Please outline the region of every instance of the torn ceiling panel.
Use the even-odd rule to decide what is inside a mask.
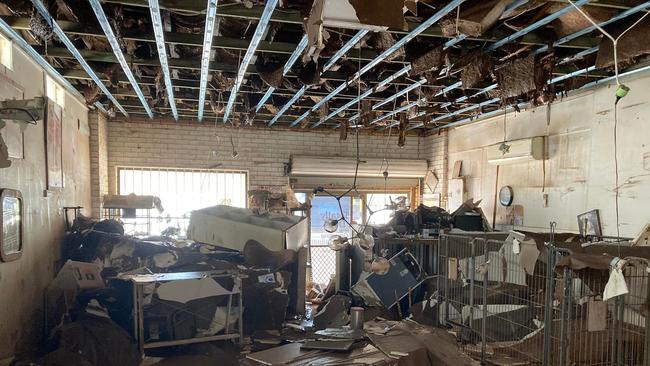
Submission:
[[[543,58],[538,58],[532,54],[523,58],[511,60],[497,67],[494,71],[498,87],[489,94],[501,98],[503,104],[511,104],[519,97],[523,96],[534,105],[548,101],[553,97],[546,93],[547,82],[551,75],[554,58],[547,56]]]
[[[437,47],[423,55],[418,57],[411,62],[411,73],[414,75],[419,75],[425,72],[428,72],[438,70],[441,68],[444,62],[444,57],[445,53],[442,47]]]
[[[551,23],[558,37],[562,37],[579,31],[593,25],[579,11],[574,10],[567,13],[555,20]],[[599,7],[592,7],[586,6],[581,9],[598,24],[609,19],[618,12],[614,9],[605,8]],[[567,5],[563,3],[559,3],[549,8],[550,12],[558,11]]]
[[[456,13],[451,14],[439,23],[443,34],[447,37],[454,37],[460,34],[477,37],[495,25],[502,15],[507,6],[512,2],[509,0],[472,0],[463,4],[458,18],[456,18]]]
[[[509,61],[501,65],[494,70],[498,85],[495,94],[503,100],[520,96],[536,89],[535,79],[535,57],[532,55],[524,58]]]
[[[618,41],[617,52],[619,67],[633,64],[635,58],[645,54],[650,54],[650,42],[648,38],[650,34],[650,16],[648,16],[628,32]],[[603,37],[600,43],[600,48],[597,56],[596,67],[599,68],[611,67],[614,65],[613,44],[609,38]],[[631,20],[618,26],[613,30],[609,30],[613,37],[618,37],[622,32],[633,24],[637,20]]]
[[[360,23],[367,25],[386,27],[396,29],[401,29],[406,30],[407,28],[403,13],[405,6],[405,0],[382,0],[380,5],[374,0],[348,0],[349,2],[354,8],[357,17]],[[345,1],[338,1],[342,3]]]
[[[241,86],[241,95],[233,110],[239,124],[268,124],[276,114],[285,114],[280,123],[309,126],[354,100],[365,108],[362,119],[348,128],[378,129],[388,125],[397,126],[398,115],[381,123],[371,124],[375,113],[385,114],[388,105],[377,111],[367,108],[388,99],[397,107],[413,103],[413,92],[400,93],[425,77],[417,89],[418,107],[403,108],[408,118],[406,130],[422,126],[422,116],[437,119],[430,127],[443,125],[455,116],[467,117],[470,113],[494,111],[498,103],[487,103],[472,109],[492,96],[480,90],[493,84],[493,64],[516,60],[588,25],[574,10],[552,22],[517,37],[484,55],[487,47],[569,5],[566,1],[529,0],[511,10],[503,10],[513,1],[491,0],[467,0],[460,4],[447,0],[387,0],[380,2],[368,0],[299,0],[283,2],[281,10],[272,14],[272,20]],[[260,1],[223,0],[218,11],[209,65],[207,91],[210,105],[206,117],[217,118],[224,113],[224,100],[228,100],[243,51],[247,49],[263,10]],[[131,1],[102,0],[102,5],[122,49],[147,100],[159,116],[170,116],[170,109],[149,12]],[[168,1],[162,12],[172,85],[183,117],[189,118],[197,107],[205,15],[188,1]],[[82,0],[48,0],[48,9],[106,86],[135,116],[144,114],[128,81],[113,56],[113,52],[88,3]],[[105,94],[98,92],[78,62],[53,34],[47,23],[33,14],[31,1],[0,0],[2,19],[78,89],[90,104],[96,100],[110,110]],[[535,103],[551,96],[552,86],[542,85],[552,71],[559,76],[571,70],[593,67],[597,51],[585,52],[601,40],[595,31],[540,52],[535,63],[535,88],[509,98],[516,101],[531,100]],[[559,93],[612,74],[612,43],[602,42],[597,67],[611,68],[573,76],[554,85]],[[599,22],[642,2],[636,0],[610,7],[592,0],[583,8]],[[622,41],[622,70],[648,51],[647,42],[626,41]],[[307,57],[298,60],[289,71],[281,69],[303,36],[306,28],[308,35]],[[257,115],[249,111],[268,89],[268,84],[276,89]],[[639,8],[609,25],[615,31],[624,21],[632,21],[646,9]],[[441,16],[422,32],[411,38],[408,33],[439,12]],[[321,127],[334,127],[350,116],[341,113],[325,119]],[[565,61],[553,70],[553,65],[539,61],[556,51]],[[407,41],[385,58],[380,55],[406,37]],[[327,98],[326,110],[311,110],[322,98]],[[630,34],[647,34],[650,29],[646,25]],[[526,87],[510,89],[513,95],[531,87],[529,82]],[[453,45],[442,51],[443,45],[455,37]],[[404,66],[412,68],[392,79]],[[451,68],[443,74],[439,72],[444,66]],[[461,12],[456,23],[456,8]],[[457,38],[457,32],[468,37]],[[348,42],[356,46],[347,49]]]
[[[462,84],[464,88],[472,88],[491,75],[493,67],[492,55],[473,52],[464,57],[470,61],[466,66],[462,68],[461,77]]]

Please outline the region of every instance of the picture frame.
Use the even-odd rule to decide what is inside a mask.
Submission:
[[[590,236],[599,237],[603,237],[601,224],[600,219],[599,210],[595,209],[581,214],[577,216],[578,221],[578,225],[580,236],[585,237]]]
[[[13,189],[2,189],[0,192],[0,226],[3,229],[0,233],[0,260],[7,262],[17,260],[22,256],[23,250],[23,214],[24,210],[23,205],[23,198],[21,192]]]

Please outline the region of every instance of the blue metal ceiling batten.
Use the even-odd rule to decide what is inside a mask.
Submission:
[[[601,28],[607,25],[649,8],[650,8],[650,1],[648,1],[636,6],[626,10],[607,20],[600,23],[598,23]],[[589,34],[597,28],[593,25],[591,25],[581,30],[561,38],[553,42],[552,46],[555,47],[584,35]],[[543,46],[535,50],[533,53],[537,54],[548,51],[551,48],[547,45],[548,46]],[[590,51],[599,48],[597,47],[593,48],[584,51]]]
[[[306,92],[307,88],[308,87],[304,86],[280,109],[280,110],[272,119],[269,123],[268,126],[272,126],[301,96]]]
[[[401,96],[423,85],[427,82],[425,78],[413,84],[393,95],[387,98],[383,101],[373,106],[373,110],[387,104],[391,102]]]
[[[492,51],[530,32],[543,26],[565,14],[569,12],[574,10],[574,6],[570,5],[558,11],[545,17],[522,29],[509,36],[506,37],[501,40],[494,43],[487,47],[486,51]],[[575,5],[579,7],[589,2],[589,0],[579,0],[575,1]]]
[[[17,45],[35,61],[38,65],[44,69],[46,73],[60,84],[70,93],[74,96],[80,99],[84,99],[83,95],[64,77],[51,65],[30,45],[11,27],[4,20],[0,19],[0,29],[11,41]],[[107,114],[107,111],[101,103],[97,102],[94,105],[103,112]]]
[[[153,118],[153,114],[149,105],[145,98],[141,89],[126,60],[119,44],[112,29],[108,19],[105,14],[99,0],[89,0],[92,8],[107,39],[113,50],[113,52],[117,60],[130,83],[134,91],[139,99],[149,118]]]
[[[290,71],[292,67],[298,59],[308,44],[308,39],[306,35],[304,35],[300,42],[284,66],[283,71],[283,76],[286,76]],[[267,90],[262,99],[258,103],[256,107],[256,112],[258,112],[274,92],[275,88],[271,86]]]
[[[227,122],[233,109],[237,94],[241,86],[247,69],[250,64],[259,44],[267,30],[272,14],[276,7],[279,0],[267,0],[262,14],[259,20],[254,34],[252,38],[246,53],[241,62],[235,82],[234,86],[230,92],[229,100],[224,113],[224,123]]]
[[[352,77],[352,81],[354,81],[377,65],[402,47],[411,40],[436,23],[443,17],[464,2],[464,0],[454,0],[441,9],[435,14],[422,23],[412,31],[399,40],[393,45],[377,57],[367,64]]]
[[[201,61],[199,93],[198,114],[198,122],[202,121],[204,113],[208,78],[209,76],[209,66],[212,49],[212,43],[217,13],[217,6],[218,0],[208,0],[207,5],[205,26]]]
[[[327,71],[350,49],[360,41],[370,30],[365,29],[361,29],[340,49],[335,53],[323,67],[323,71]]]
[[[168,98],[168,102],[175,120],[178,120],[178,114],[175,102],[172,82],[169,68],[166,48],[164,38],[163,26],[161,16],[158,0],[148,0],[156,44],[161,68],[163,73],[165,86]]]
[[[650,8],[650,0],[627,10],[610,19],[598,24],[602,26],[606,25],[636,13],[645,9]],[[596,27],[592,25],[588,27],[572,34],[566,36],[554,42],[552,46],[557,46],[579,37],[583,35],[587,34],[596,29]],[[549,80],[550,84],[592,71],[596,68],[589,67],[584,69]],[[567,57],[558,64],[563,64],[575,59],[579,59],[587,55],[598,51],[598,46],[582,51],[573,56]],[[466,96],[458,98],[455,103],[461,102],[496,88],[498,84],[493,84],[468,97]],[[460,81],[446,87],[435,95],[438,96],[445,94],[445,93],[462,86],[462,82]],[[536,54],[547,51],[550,48],[547,46],[543,46],[532,52]],[[556,18],[552,16],[558,13],[556,13],[539,21],[538,23],[544,20],[549,22]],[[444,108],[449,106],[453,103],[446,103],[441,106]],[[503,42],[513,36],[505,38],[497,43]],[[531,31],[537,28],[533,28],[527,31]],[[560,12],[566,10],[564,7]],[[584,5],[582,2],[579,6]]]
[[[40,0],[32,0],[33,5],[45,21],[53,30],[59,39],[63,42],[70,53],[75,57],[82,67],[100,89],[119,110],[124,116],[128,116],[128,113],[114,97],[102,82],[83,57],[65,34],[56,21],[52,18],[47,9],[41,2]]]
[[[324,122],[329,119],[333,117],[343,111],[349,108],[356,103],[374,93],[409,71],[411,68],[409,64],[394,74],[383,80],[373,87],[352,100],[328,115],[323,121]],[[360,114],[357,113],[349,119],[352,121],[358,118]],[[374,105],[372,109],[377,109]],[[337,128],[341,125],[338,125],[334,128]]]
[[[340,50],[333,55],[323,69],[323,73],[333,66],[344,54],[358,43],[368,32],[365,28],[357,32]],[[290,100],[269,123],[269,126],[273,125],[302,95],[307,89],[304,87],[298,91],[299,96],[295,95]],[[309,110],[291,123],[289,127],[293,127],[309,115]],[[312,111],[321,106],[319,105],[311,109]],[[341,84],[346,86],[346,83]]]
[[[347,82],[345,82],[325,97],[316,105],[312,107],[311,111],[315,111],[324,103],[330,100],[343,90],[392,54],[398,50],[411,40],[437,22],[443,17],[454,9],[459,5],[465,1],[463,0],[454,0],[441,9],[435,14],[422,23],[412,31],[403,37],[390,47],[355,73]],[[305,113],[292,123],[292,125],[297,124],[309,115],[309,113]],[[320,125],[320,121],[311,126],[313,128]]]
[[[435,128],[430,131],[435,131],[439,130],[457,126],[476,120],[478,116],[467,118],[450,123]],[[590,83],[583,85],[579,90],[587,89],[615,80],[615,76],[605,78],[596,80]],[[642,72],[650,71],[650,66],[646,66],[638,69],[633,70],[626,72],[620,74],[619,77],[627,76]],[[494,116],[505,112],[500,109],[499,110],[491,111],[486,113],[480,114],[480,118],[486,118]],[[521,103],[517,105],[520,108],[525,108],[529,103]],[[507,110],[514,109],[514,108],[508,106]]]
[[[584,50],[576,54],[569,56],[565,57],[565,58],[558,62],[558,65],[561,65],[581,59],[590,54],[598,52],[600,46],[596,46],[589,49]]]
[[[390,117],[400,113],[416,106],[417,106],[417,102],[411,102],[399,108],[394,110],[379,117],[372,121],[371,124],[377,124],[377,123]]]
[[[500,98],[493,98],[493,99],[479,104],[470,106],[447,114],[442,116],[437,117],[431,120],[431,122],[436,122],[459,114],[464,112],[482,107],[482,106],[500,101]],[[595,65],[586,68],[575,71],[568,74],[556,77],[548,81],[548,84],[552,84],[580,75],[587,73],[596,69]],[[421,127],[424,124],[419,123],[409,127],[408,130],[410,130]],[[478,92],[482,93],[483,91]]]

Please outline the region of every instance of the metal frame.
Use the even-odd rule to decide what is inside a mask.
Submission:
[[[114,54],[133,89],[140,101],[147,114],[151,118],[153,118],[153,114],[132,71],[126,60],[115,35],[99,1],[100,0],[88,0],[108,41],[112,49]]]
[[[412,31],[403,37],[390,47],[374,59],[365,65],[351,77],[349,81],[345,82],[335,89],[330,94],[314,105],[311,110],[306,112],[289,126],[293,126],[301,121],[308,116],[310,112],[316,111],[320,106],[328,101],[357,80],[363,75],[402,47],[407,43],[433,25],[443,17],[465,1],[463,0],[454,0],[452,1],[429,18]]]
[[[100,89],[121,112],[123,115],[128,117],[128,114],[118,101],[113,96],[89,65],[80,53],[65,34],[54,19],[49,13],[46,7],[42,4],[40,0],[30,0],[40,15],[53,30],[56,35],[65,45],[68,50],[75,58]]]
[[[344,54],[358,43],[369,32],[365,28],[357,32],[341,49],[337,51],[335,55],[331,57],[329,61],[323,69],[323,71],[320,76],[324,76],[322,75],[333,66],[336,61],[341,58]],[[268,126],[272,126],[298,99],[300,99],[307,89],[307,86],[303,86],[281,109],[276,115],[269,123]],[[292,127],[299,123],[302,118],[300,118],[291,123],[289,127]]]
[[[205,100],[209,71],[210,57],[211,57],[213,37],[217,14],[217,6],[218,0],[208,0],[207,4],[206,19],[205,24],[203,45],[201,59],[200,81],[199,88],[198,117],[198,122],[202,122],[205,105]]]
[[[123,278],[132,283],[134,338],[140,354],[144,354],[145,349],[149,349],[181,345],[214,341],[218,340],[239,339],[240,344],[243,340],[243,297],[241,277],[237,273],[233,273],[220,271],[210,271],[208,272],[186,272],[165,274],[143,275],[134,275]],[[224,296],[228,296],[228,307],[226,315],[224,334],[220,335],[164,341],[148,342],[144,339],[144,287],[150,284],[156,284],[160,282],[167,282],[175,280],[165,280],[165,277],[187,277],[183,279],[175,279],[180,281],[187,280],[195,280],[208,277],[212,278],[227,277],[232,277],[234,281],[234,285],[233,289],[229,294]],[[230,333],[230,323],[229,318],[231,311],[233,295],[237,297],[238,304],[237,306],[239,313],[237,333]]]
[[[242,83],[247,69],[252,60],[260,41],[263,38],[267,31],[271,16],[279,0],[268,0],[265,5],[263,13],[259,20],[254,34],[247,51],[240,65],[236,80],[229,97],[228,103],[225,110],[223,119],[224,123],[227,122],[232,111],[237,94]]]
[[[487,239],[482,235],[441,235],[436,259],[438,274],[436,284],[437,303],[440,308],[441,324],[458,328],[465,341],[459,346],[483,363],[490,364],[490,356],[486,351],[489,344],[493,354],[509,355],[513,363],[549,365],[646,365],[650,363],[650,319],[640,311],[650,299],[650,261],[642,258],[626,257],[622,268],[630,293],[607,301],[607,318],[604,330],[594,333],[587,326],[587,305],[589,301],[598,300],[602,293],[591,288],[602,281],[602,276],[588,271],[576,272],[568,267],[558,272],[555,265],[562,257],[571,255],[570,251],[555,246],[553,230],[549,240],[536,263],[533,273],[527,273],[518,263],[517,257],[507,246],[504,252],[505,241]],[[511,339],[497,339],[500,323],[512,330]],[[503,316],[510,306],[516,306],[520,315],[509,317]],[[457,273],[452,272],[451,262],[457,263]],[[491,332],[487,328],[488,318],[492,319]],[[496,348],[507,349],[506,353],[499,353]],[[496,260],[489,254],[500,256],[501,260]],[[533,319],[540,321],[537,325],[530,324]],[[610,252],[616,253],[614,246]],[[506,282],[513,286],[503,286]]]
[[[177,112],[174,96],[174,92],[170,73],[166,47],[164,37],[164,33],[160,9],[158,0],[149,0],[149,7],[156,43],[159,58],[160,66],[162,70],[164,78],[166,92],[168,97],[168,102],[175,120],[178,120],[178,110]]]
[[[308,39],[306,35],[304,35],[300,42],[286,63],[283,69],[283,77],[287,75],[306,47],[308,43]],[[256,113],[261,109],[268,99],[274,93],[275,89],[274,87],[270,86],[262,98],[261,98],[256,107]]]

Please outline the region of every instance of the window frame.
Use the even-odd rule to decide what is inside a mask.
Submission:
[[[114,190],[111,191],[117,194],[130,194],[128,193],[120,192],[121,182],[121,171],[126,170],[135,171],[133,170],[163,172],[165,171],[183,173],[191,172],[198,173],[209,173],[242,174],[244,181],[244,208],[249,208],[249,199],[248,194],[250,186],[250,174],[248,170],[244,169],[220,169],[198,168],[187,168],[155,166],[120,165],[115,167],[115,180],[116,184]],[[190,218],[178,217],[173,217],[173,219],[188,219]],[[162,205],[165,209],[165,203],[163,200]],[[151,219],[155,219],[152,215]]]

